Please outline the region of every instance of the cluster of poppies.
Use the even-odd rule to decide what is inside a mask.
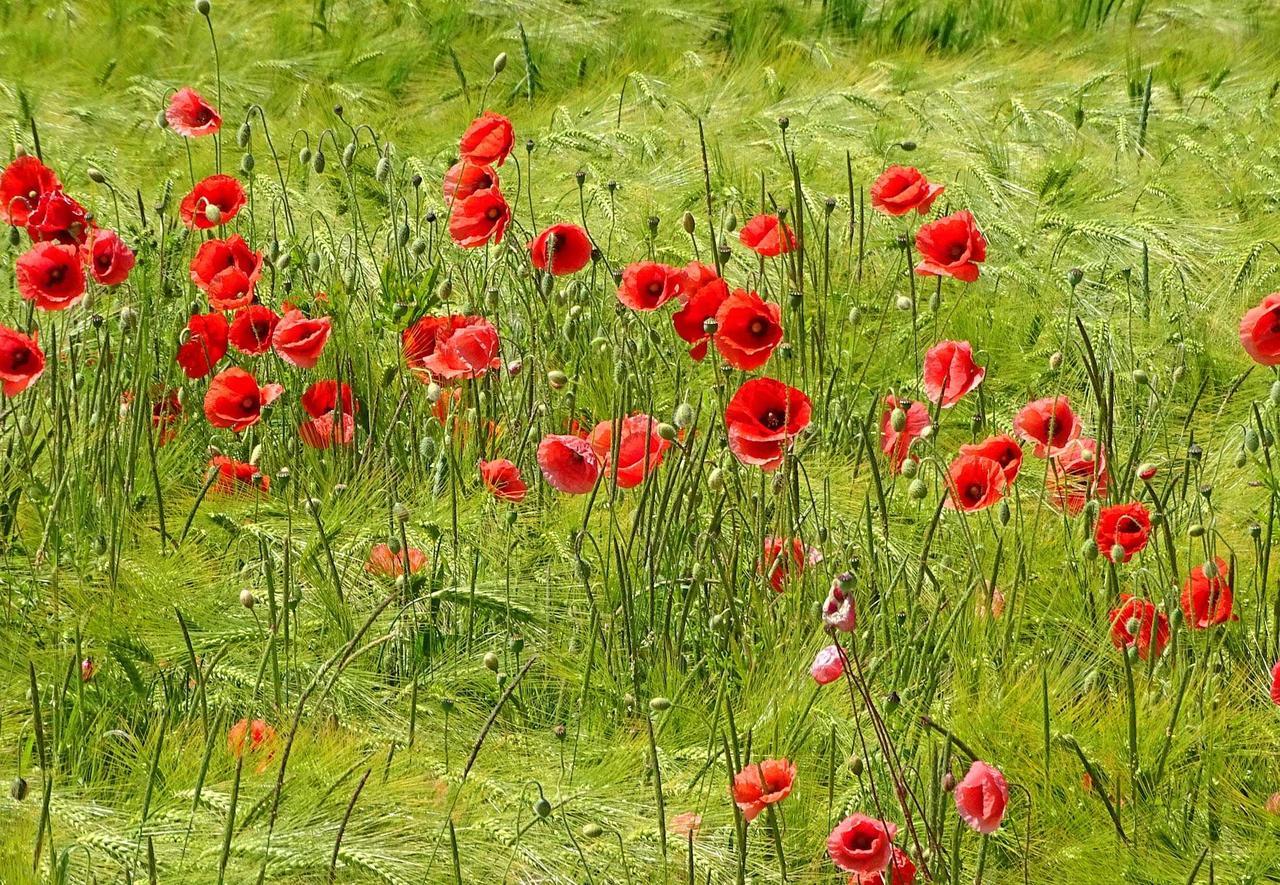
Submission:
[[[917,866],[907,852],[894,843],[898,830],[896,823],[855,812],[844,818],[831,832],[827,840],[828,855],[839,870],[849,873],[849,885],[912,885],[917,879]],[[988,836],[999,828],[1007,810],[1009,790],[1005,777],[998,769],[980,760],[974,760],[964,777],[958,783],[948,775],[947,787],[952,790],[958,815],[972,830]],[[797,774],[796,764],[784,758],[767,758],[743,767],[732,779],[732,797],[743,818],[748,824],[791,794]]]

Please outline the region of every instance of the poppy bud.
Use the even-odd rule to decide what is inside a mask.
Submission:
[[[245,608],[251,610],[254,608],[256,601],[253,592],[247,588],[241,591],[239,595],[239,603]]]
[[[194,6],[196,11],[201,15],[207,17],[210,15],[211,9],[211,5],[210,0],[196,0]]]
[[[737,227],[737,219],[735,213],[729,213],[724,222],[725,229],[730,232],[734,231]]]
[[[1148,385],[1150,382],[1150,378],[1147,372],[1142,369],[1135,369],[1132,373],[1133,380],[1140,385]]]
[[[274,266],[279,270],[283,270],[287,268],[291,262],[291,252],[285,251],[278,256],[274,262]]]
[[[931,424],[922,428],[919,433],[919,439],[926,440],[932,437],[936,431],[936,427]]]
[[[493,62],[493,72],[494,76],[501,74],[507,65],[508,57],[507,52],[500,52],[495,58]]]
[[[350,168],[354,161],[357,150],[357,145],[353,140],[344,148],[342,156],[342,165],[346,168]]]
[[[19,228],[15,227],[11,227],[9,230],[9,240],[11,245],[15,246],[19,245],[21,241]]]
[[[392,514],[395,521],[402,524],[408,522],[410,515],[410,510],[403,504],[398,502],[393,505]]]
[[[905,477],[909,479],[914,478],[918,472],[919,466],[917,461],[909,458],[903,462],[900,472]]]
[[[707,481],[708,488],[714,491],[719,491],[723,489],[724,485],[723,471],[719,468],[713,468],[709,473]]]
[[[88,166],[86,170],[87,177],[92,181],[98,184],[104,184],[106,180],[104,173],[96,167],[92,166]]]
[[[891,414],[891,425],[894,431],[900,433],[906,429],[907,421],[907,416],[905,410],[900,407],[895,407]]]
[[[657,424],[656,431],[660,438],[668,442],[675,441],[678,437],[678,432],[675,426],[664,422]]]
[[[536,816],[541,819],[545,820],[550,816],[552,809],[551,805],[545,797],[540,797],[534,804],[533,809]]]
[[[1115,544],[1111,548],[1109,555],[1110,560],[1114,563],[1123,562],[1126,555],[1126,551],[1123,545],[1119,544]]]
[[[914,303],[910,296],[903,295],[896,298],[896,307],[900,310],[905,312],[912,310]]]
[[[696,221],[694,216],[691,212],[687,211],[682,215],[682,226],[686,233],[693,234],[696,226]]]
[[[693,408],[687,403],[682,402],[677,407],[674,413],[673,420],[676,427],[681,428],[686,428],[693,423],[695,416]]]
[[[923,500],[928,494],[928,487],[924,480],[917,478],[910,483],[908,490],[908,495],[912,500],[919,501]]]
[[[1083,272],[1079,267],[1074,267],[1068,270],[1067,275],[1069,285],[1074,289],[1083,280]]]
[[[302,165],[306,165],[310,163],[312,159],[312,153],[309,147],[304,146],[299,153],[299,160]]]
[[[17,776],[11,784],[10,795],[13,800],[18,802],[22,802],[28,794],[28,783],[22,776]]]
[[[650,700],[649,705],[652,710],[656,712],[662,712],[668,710],[672,705],[671,701],[665,697],[655,697]]]
[[[251,129],[249,121],[245,120],[237,130],[236,139],[237,146],[243,149],[249,145],[251,136]]]
[[[942,786],[945,792],[951,793],[955,790],[956,784],[956,778],[952,772],[949,771],[944,774],[942,781]]]
[[[321,149],[317,149],[313,159],[312,166],[314,171],[318,174],[323,173],[326,165],[325,155]]]
[[[1095,560],[1099,554],[1096,543],[1090,540],[1084,542],[1080,549],[1080,554],[1083,559],[1090,561]]]
[[[1002,500],[999,507],[998,514],[999,521],[1002,526],[1007,526],[1011,520],[1011,508],[1006,500]]]
[[[390,168],[390,161],[385,155],[380,157],[375,167],[375,179],[380,182],[385,182],[389,176]]]
[[[862,760],[858,755],[854,755],[849,758],[848,766],[851,772],[855,777],[860,777],[864,769],[864,765]]]
[[[252,153],[247,152],[242,156],[241,165],[241,169],[244,174],[248,175],[252,173],[256,165],[256,161]]]
[[[164,129],[168,128],[168,121],[164,111],[162,110],[156,114],[155,122],[158,128]]]
[[[497,654],[491,651],[485,654],[483,658],[483,663],[485,667],[491,671],[497,673],[499,666],[499,658]]]
[[[547,379],[549,384],[553,389],[558,390],[563,389],[568,383],[568,377],[563,371],[557,370],[552,370],[547,373]]]
[[[94,660],[90,657],[86,657],[81,664],[80,675],[82,682],[88,682],[92,680],[98,669]]]
[[[1247,456],[1244,450],[1240,449],[1234,459],[1234,466],[1238,468],[1243,468],[1248,462]]]
[[[593,823],[589,823],[583,826],[582,831],[583,836],[587,838],[594,839],[603,835],[603,829],[599,824]]]
[[[206,219],[212,224],[216,225],[221,223],[222,219],[222,213],[220,208],[216,204],[210,203],[206,205],[204,212]]]
[[[1215,562],[1210,561],[1204,563],[1202,567],[1203,574],[1206,578],[1211,579],[1218,577],[1220,574]]]
[[[1062,363],[1063,357],[1062,353],[1060,351],[1056,351],[1049,357],[1049,367],[1051,371],[1057,371],[1060,367]]]

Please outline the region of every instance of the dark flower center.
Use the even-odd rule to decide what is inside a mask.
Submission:
[[[1117,524],[1117,533],[1137,533],[1141,531],[1141,527],[1133,517],[1125,516],[1120,519]]]
[[[47,278],[49,286],[56,286],[62,282],[66,274],[66,268],[63,266],[55,266],[49,270]]]
[[[662,294],[664,287],[660,281],[655,280],[648,284],[647,289],[648,294],[654,297],[660,296]]]
[[[19,350],[12,355],[11,362],[11,366],[14,368],[18,368],[26,364],[30,359],[31,355],[28,350]]]
[[[767,428],[771,430],[777,430],[784,426],[786,418],[784,412],[777,409],[770,409],[763,414],[760,419],[761,423]]]
[[[769,324],[764,318],[756,317],[749,325],[749,332],[754,336],[761,337],[769,330]]]
[[[955,243],[949,247],[948,252],[949,257],[952,262],[957,261],[964,256],[967,249],[966,243]]]
[[[207,125],[212,119],[212,112],[207,108],[203,107],[199,107],[194,114],[194,121],[199,126]]]
[[[984,493],[984,487],[976,482],[968,486],[965,491],[965,495],[968,500],[977,500],[981,499]]]
[[[490,221],[496,221],[500,215],[500,210],[495,206],[488,208],[485,214]]]
[[[864,832],[859,830],[852,833],[848,843],[850,849],[854,851],[860,851],[864,852],[872,850],[875,844],[875,838]]]
[[[256,397],[247,394],[242,400],[241,406],[243,411],[248,412],[253,412],[257,410],[258,401]]]

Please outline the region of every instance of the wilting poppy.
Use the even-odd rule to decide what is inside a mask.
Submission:
[[[28,388],[39,379],[45,367],[45,357],[34,336],[29,336],[0,324],[0,382],[3,382],[3,394],[8,397],[15,396]]]
[[[963,210],[921,226],[916,235],[916,247],[922,259],[915,268],[916,274],[928,276],[948,276],[966,282],[977,281],[980,272],[979,264],[985,260],[987,243],[970,211]]]
[[[271,348],[272,336],[280,318],[271,308],[260,304],[252,304],[237,310],[230,324],[229,331],[229,342],[239,351],[248,355],[261,355]]]
[[[257,423],[261,416],[261,409],[270,404],[284,392],[280,384],[268,384],[260,386],[252,374],[242,369],[234,367],[220,372],[211,381],[204,400],[204,410],[206,417],[213,426],[231,429],[235,432],[240,432]]]
[[[985,369],[974,362],[971,346],[968,341],[953,341],[945,340],[937,343],[926,353],[923,366],[923,385],[925,393],[932,402],[941,404],[942,408],[949,408],[982,383],[985,376]]]
[[[602,466],[590,443],[581,437],[570,435],[546,435],[537,448],[537,462],[544,478],[553,488],[568,494],[584,494],[592,490],[601,473]]]
[[[1105,499],[1109,485],[1105,455],[1097,441],[1091,438],[1079,438],[1072,440],[1049,459],[1050,470],[1046,479],[1050,503],[1059,509],[1073,514],[1079,512],[1090,498]]]
[[[683,292],[679,296],[680,307],[672,316],[674,327],[680,338],[691,345],[690,356],[700,362],[705,356],[711,335],[705,328],[706,321],[715,317],[720,307],[729,296],[728,286],[713,269],[698,262],[692,262],[684,268],[685,283]]]
[[[217,173],[197,182],[193,189],[182,200],[179,209],[181,218],[186,226],[197,229],[207,229],[230,222],[248,201],[243,187],[236,178]]]
[[[501,367],[499,333],[486,318],[479,316],[449,315],[445,316],[423,316],[402,332],[402,349],[408,368],[431,380],[448,381],[463,378],[476,378]]]
[[[856,604],[851,592],[845,589],[844,584],[852,581],[852,576],[846,573],[834,578],[822,607],[822,622],[829,628],[843,632],[850,632],[856,629],[857,621]]]
[[[274,728],[261,719],[249,720],[245,717],[232,725],[228,733],[228,749],[233,756],[239,757],[246,752],[263,756],[257,768],[258,772],[263,771],[274,755],[277,734]]]
[[[976,455],[961,454],[953,459],[948,468],[949,495],[946,506],[968,511],[981,510],[996,503],[1003,497],[1006,481],[1001,465],[992,459]]]
[[[210,239],[201,244],[190,263],[190,280],[203,291],[210,293],[221,278],[229,274],[236,274],[247,279],[251,288],[259,281],[264,261],[262,253],[252,250],[240,234],[233,234],[224,239]],[[224,290],[232,290],[236,286],[219,286]]]
[[[1035,443],[1035,455],[1042,458],[1051,456],[1081,434],[1081,422],[1072,410],[1066,396],[1054,396],[1031,401],[1019,411],[1014,420],[1014,429],[1022,438]]]
[[[654,311],[682,293],[685,282],[683,271],[677,268],[651,261],[641,261],[630,264],[623,270],[621,283],[617,291],[617,298],[625,306],[638,311]]]
[[[495,170],[490,165],[478,165],[462,159],[449,168],[444,177],[442,189],[444,199],[448,204],[463,200],[478,192],[498,187],[499,179]]]
[[[95,281],[104,286],[118,285],[126,280],[135,263],[135,254],[123,241],[115,231],[100,229],[94,232],[89,247],[85,252],[85,260]]]
[[[299,368],[307,369],[312,368],[317,364],[331,331],[331,321],[330,317],[309,318],[296,308],[285,313],[276,325],[272,335],[272,348],[281,359]]]
[[[88,212],[81,204],[61,190],[49,190],[41,193],[27,219],[26,231],[34,242],[55,242],[63,244],[80,246],[85,244],[94,227]]]
[[[184,87],[174,93],[165,112],[165,118],[172,130],[185,137],[200,137],[214,134],[219,130],[222,121],[218,111],[197,92],[189,87]]]
[[[498,188],[484,189],[454,200],[449,220],[449,235],[457,245],[466,248],[478,248],[490,243],[498,244],[502,241],[506,227],[510,219],[510,208]]]
[[[1099,512],[1095,533],[1096,547],[1102,555],[1114,561],[1113,552],[1117,546],[1122,550],[1121,562],[1128,562],[1131,557],[1146,546],[1151,530],[1150,514],[1143,504],[1135,502],[1104,507]]]
[[[818,652],[811,666],[810,671],[812,677],[818,685],[826,685],[840,678],[843,672],[843,660],[837,646],[833,644],[826,647]]]
[[[577,225],[566,223],[557,223],[543,230],[530,245],[532,263],[537,269],[550,271],[554,275],[567,275],[582,269],[590,262],[592,254],[592,244],[585,230]]]
[[[887,868],[892,858],[892,842],[897,832],[896,824],[888,821],[877,820],[860,813],[856,813],[842,820],[830,834],[827,841],[828,854],[837,868],[862,875],[878,873]]]
[[[881,449],[888,459],[893,472],[900,472],[903,464],[910,455],[910,447],[915,440],[923,437],[927,428],[931,425],[930,415],[925,405],[917,401],[898,400],[892,393],[885,397],[886,410],[882,413],[881,426]],[[902,413],[895,418],[897,412]]]
[[[662,461],[664,453],[670,444],[657,433],[658,421],[647,415],[632,415],[623,419],[616,460],[613,451],[613,422],[608,420],[598,423],[588,436],[588,441],[594,451],[603,471],[614,479],[619,488],[627,489],[639,485]]]
[[[336,444],[349,444],[354,436],[354,417],[356,406],[350,386],[345,383],[340,384],[335,380],[321,380],[310,385],[300,399],[301,405],[310,418],[299,427],[299,433],[304,443],[312,448],[323,449]]]
[[[914,210],[921,215],[927,214],[935,200],[946,189],[941,185],[931,184],[917,168],[891,165],[870,186],[871,203],[873,208],[891,216],[902,216]]]
[[[782,339],[781,310],[778,304],[764,301],[756,292],[736,289],[721,304],[716,315],[717,329],[713,341],[719,353],[730,366],[745,371],[753,370],[764,365]]]
[[[1245,350],[1254,361],[1260,364],[1269,366],[1280,365],[1280,291],[1266,295],[1258,305],[1248,310],[1243,316],[1239,325],[1239,338]]]
[[[980,760],[974,760],[964,778],[957,784],[954,792],[957,809],[961,819],[977,832],[988,835],[996,831],[1002,822],[1008,802],[1009,792],[1006,780],[999,770]]]
[[[790,794],[796,773],[796,764],[784,758],[776,759],[769,758],[755,764],[748,765],[734,775],[732,789],[734,801],[747,822],[752,821],[769,806],[782,801]]]
[[[0,220],[17,227],[25,227],[43,194],[61,190],[61,185],[55,173],[34,156],[25,155],[15,158],[0,174]]]
[[[1000,464],[1007,483],[1012,483],[1018,475],[1022,461],[1023,452],[1016,439],[1006,434],[992,435],[978,444],[964,444],[959,447],[959,454],[979,456],[989,458]]]
[[[217,455],[210,460],[209,466],[217,470],[218,476],[212,487],[214,491],[226,494],[232,493],[242,486],[247,486],[262,492],[268,491],[270,483],[268,477],[260,471],[256,465],[252,463],[239,461],[223,455]]]
[[[460,139],[459,154],[462,159],[470,163],[482,166],[488,165],[501,166],[510,152],[514,141],[513,127],[509,119],[491,111],[487,111],[471,123]]]
[[[1153,602],[1127,594],[1121,594],[1119,607],[1109,612],[1110,632],[1111,639],[1116,648],[1123,650],[1136,645],[1140,659],[1148,660],[1153,641],[1157,658],[1162,653],[1170,638],[1170,626],[1167,617],[1157,609]]]
[[[495,459],[490,461],[480,460],[479,467],[481,478],[488,491],[496,498],[516,503],[523,501],[527,494],[528,489],[517,466],[508,459]]]
[[[892,855],[888,869],[890,876],[888,885],[914,885],[917,874],[917,868],[909,856],[894,844],[892,848]],[[852,873],[847,885],[886,885],[884,878],[884,871],[867,874]]]
[[[822,561],[822,553],[816,548],[807,546],[798,538],[787,539],[776,536],[769,536],[764,539],[761,559],[758,564],[758,571],[767,577],[773,590],[779,593],[785,589],[786,584],[792,580],[800,577],[806,566],[815,564]]]
[[[52,242],[41,242],[35,244],[16,260],[16,279],[19,292],[24,300],[31,301],[40,309],[53,311],[67,309],[79,301],[86,292],[86,282],[80,258],[75,247]]]
[[[779,219],[778,215],[759,214],[750,219],[742,228],[739,234],[740,243],[764,257],[773,257],[792,251],[796,245],[795,237],[790,227]]]
[[[793,445],[795,440],[810,424],[812,408],[809,398],[801,391],[770,378],[755,378],[744,383],[733,396],[726,407],[725,416],[729,447],[736,458],[742,463],[761,467],[764,471],[773,471],[782,464],[785,452]]]
[[[404,563],[407,555],[410,575],[417,574],[427,563],[427,557],[421,550],[412,547],[394,553],[387,543],[379,543],[372,547],[365,565],[365,572],[383,577],[398,577],[404,573]]]
[[[1229,568],[1226,562],[1220,558],[1215,558],[1211,566],[1199,565],[1192,568],[1184,584],[1180,598],[1180,604],[1187,623],[1192,629],[1201,629],[1239,619],[1232,613],[1233,595],[1229,580]]]

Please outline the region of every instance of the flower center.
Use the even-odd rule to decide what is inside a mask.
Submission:
[[[758,337],[763,336],[767,331],[770,325],[762,318],[756,318],[751,321],[748,328],[751,334]]]
[[[248,412],[253,412],[257,410],[258,404],[258,398],[247,394],[242,400],[241,406],[243,411]]]
[[[785,423],[785,413],[776,409],[770,409],[761,416],[761,423],[770,430],[779,430]]]

